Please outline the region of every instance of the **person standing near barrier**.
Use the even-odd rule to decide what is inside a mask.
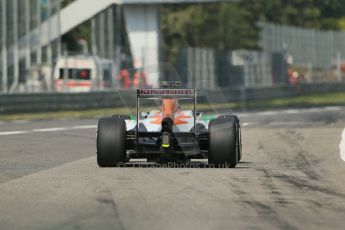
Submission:
[[[133,76],[133,84],[134,88],[145,88],[149,86],[147,80],[147,76],[143,69],[139,70],[136,70]]]
[[[119,79],[122,83],[122,87],[125,89],[129,89],[131,86],[131,82],[128,70],[127,69],[124,69],[120,70],[120,71],[118,80]]]
[[[136,70],[133,76],[133,87],[136,89],[140,88],[140,79],[139,75],[140,77],[138,70]]]

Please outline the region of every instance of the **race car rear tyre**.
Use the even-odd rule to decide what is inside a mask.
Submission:
[[[126,149],[125,147],[126,129],[125,119],[110,117],[112,118],[101,118],[98,124],[97,139],[97,162],[100,167],[116,167],[122,165],[126,162]]]
[[[241,130],[240,125],[238,122],[237,131],[237,146],[238,158],[238,162],[240,162],[242,158],[242,143]]]
[[[223,116],[219,116],[218,119],[222,119],[220,118],[227,119],[235,119],[236,121],[236,141],[237,149],[236,149],[238,156],[238,161],[239,163],[242,158],[242,143],[241,132],[240,121],[238,117],[234,115],[221,115]]]
[[[236,116],[230,117],[221,117],[210,121],[209,126],[209,144],[208,159],[209,165],[219,168],[226,168],[228,167],[233,168],[238,164],[239,155],[237,145],[238,134],[237,121]]]

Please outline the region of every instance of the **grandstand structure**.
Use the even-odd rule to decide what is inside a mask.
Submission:
[[[0,56],[1,92],[5,93],[18,91],[21,82],[25,82],[34,71],[49,75],[50,68],[58,56],[64,55],[64,48],[60,41],[62,36],[84,23],[91,23],[91,44],[88,44],[91,54],[111,59],[120,64],[122,43],[125,38],[130,55],[137,66],[151,66],[150,72],[159,72],[157,68],[159,60],[159,4],[183,4],[228,1],[226,0],[101,0],[76,0],[64,7],[61,7],[61,0],[0,0],[1,58]],[[150,74],[148,81],[154,86],[158,84],[158,75]],[[227,0],[234,2],[238,0]]]

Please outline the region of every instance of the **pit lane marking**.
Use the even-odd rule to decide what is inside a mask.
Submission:
[[[58,127],[50,128],[38,129],[26,130],[12,131],[8,131],[0,132],[0,136],[6,136],[17,135],[26,134],[39,133],[58,132],[66,131],[79,130],[91,129],[95,129],[98,127],[95,125],[84,125],[86,126],[81,126],[63,127]]]

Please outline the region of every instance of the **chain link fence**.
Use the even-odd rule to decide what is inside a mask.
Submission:
[[[213,89],[219,87],[244,88],[256,88],[295,85],[303,83],[310,84],[340,82],[345,82],[345,32],[337,31],[321,31],[267,23],[258,23],[261,29],[260,42],[261,51],[245,50],[221,50],[205,48],[188,48],[181,51],[177,63],[177,68],[182,80],[189,86],[199,88],[208,88]]]
[[[215,89],[224,87],[231,88],[258,88],[278,86],[283,86],[288,84],[286,77],[287,67],[284,57],[281,53],[270,53],[258,51],[246,50],[223,50],[199,48],[188,48],[183,50],[176,65],[182,81],[190,87],[210,89]]]
[[[280,53],[284,55],[291,71],[295,72],[299,77],[304,78],[303,81],[310,83],[344,81],[345,79],[345,32],[341,31],[324,31],[309,29],[303,29],[295,27],[266,23],[259,23],[261,30],[260,46],[264,52],[275,53]]]

